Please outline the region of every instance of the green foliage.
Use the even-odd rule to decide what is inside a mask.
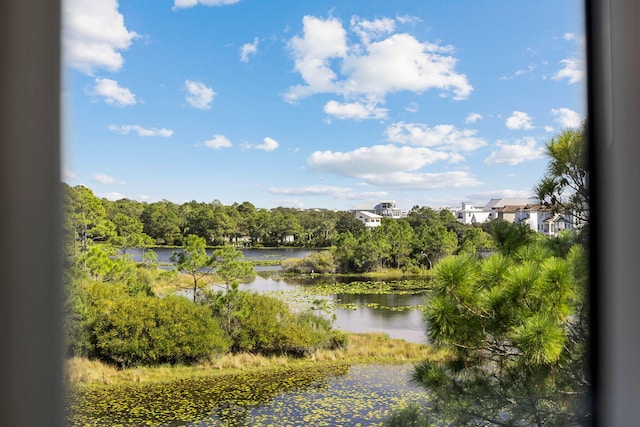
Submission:
[[[384,427],[430,427],[434,425],[429,420],[428,414],[426,409],[419,405],[414,404],[393,412],[384,422]]]
[[[314,252],[307,256],[301,259],[296,258],[288,259],[282,262],[282,268],[285,272],[304,274],[315,274],[334,273],[336,269],[334,262],[334,258],[332,253],[328,251],[323,251],[321,252]]]
[[[215,270],[215,259],[207,254],[206,249],[206,242],[204,238],[192,234],[186,237],[182,251],[176,251],[171,257],[171,261],[175,263],[175,269],[180,272],[186,274],[190,277],[191,282],[188,288],[192,293],[192,299],[195,302],[204,288],[210,283],[209,275]]]
[[[68,292],[66,332],[69,350],[72,354],[98,358],[102,360],[124,366],[135,364],[154,364],[183,362],[187,363],[210,357],[213,353],[221,353],[228,350],[230,343],[223,333],[218,322],[210,316],[210,312],[206,307],[195,305],[183,297],[173,296],[160,299],[142,294],[131,296],[124,285],[85,281],[69,283]]]
[[[575,425],[589,415],[584,406],[588,384],[585,367],[586,321],[583,308],[587,273],[585,252],[581,246],[574,245],[564,258],[556,257],[549,240],[534,239],[529,244],[511,248],[506,254],[495,254],[482,260],[468,255],[446,257],[435,266],[433,292],[424,314],[429,339],[435,346],[448,350],[451,356],[447,361],[426,361],[417,366],[414,380],[430,390],[435,404],[433,409],[455,425],[477,425],[482,422],[503,425]]]
[[[509,255],[515,252],[518,248],[527,244],[537,234],[525,224],[518,224],[512,223],[502,220],[493,220],[488,225],[488,231],[492,236],[496,246],[499,251],[504,254]]]
[[[567,212],[571,213],[582,223],[588,223],[589,215],[590,193],[588,183],[589,175],[587,167],[588,163],[588,137],[587,123],[583,122],[579,129],[564,129],[551,140],[546,146],[546,153],[549,158],[547,172],[534,189],[536,195],[541,202],[548,206],[555,212],[563,213]]]
[[[340,334],[332,330],[330,322],[322,317],[311,313],[292,313],[286,303],[276,298],[249,292],[241,292],[234,288],[230,291],[213,293],[208,296],[208,304],[216,318],[220,319],[224,330],[233,342],[232,347],[233,351],[240,351],[257,352],[265,354],[278,353],[300,355],[306,354],[320,348],[330,348],[343,344],[344,340]],[[230,299],[232,310],[228,309]]]

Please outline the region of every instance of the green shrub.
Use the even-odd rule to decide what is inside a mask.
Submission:
[[[209,296],[209,303],[214,313],[233,342],[232,347],[233,351],[246,351],[266,354],[275,353],[300,355],[309,353],[319,348],[333,348],[340,345],[345,339],[332,330],[330,322],[324,318],[311,313],[293,314],[286,303],[276,298],[255,293],[230,291],[232,292],[220,292]],[[226,310],[232,304],[233,310]]]
[[[104,361],[124,366],[139,364],[153,365],[163,363],[192,362],[209,357],[214,353],[227,352],[231,344],[222,331],[218,322],[212,318],[207,307],[195,305],[184,297],[173,296],[160,299],[143,295],[129,296],[123,286],[95,283],[85,285],[85,292],[76,305],[79,320],[70,338],[72,353],[98,358]]]
[[[323,251],[319,252],[314,252],[302,259],[288,259],[282,262],[282,268],[287,272],[303,274],[311,274],[316,273],[321,274],[330,273],[334,273],[336,269],[332,253],[328,251]]]

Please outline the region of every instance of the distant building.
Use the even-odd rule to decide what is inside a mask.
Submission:
[[[382,216],[377,214],[366,211],[355,211],[354,214],[357,219],[364,223],[365,227],[376,227],[381,225]]]
[[[550,236],[555,236],[561,231],[576,228],[573,215],[553,213],[549,207],[536,203],[531,198],[505,198],[501,199],[491,199],[487,204],[482,207],[477,207],[470,203],[464,202],[461,203],[461,209],[454,212],[458,221],[464,224],[482,223],[493,220],[503,220],[512,223],[521,224],[525,224],[535,231]]]
[[[382,201],[376,204],[362,204],[355,207],[350,210],[352,214],[354,214],[356,218],[363,222],[367,227],[374,227],[380,225],[382,218],[387,218],[398,219],[406,217],[408,215],[408,211],[398,208],[396,200],[391,200],[389,201]]]
[[[454,212],[454,214],[459,222],[466,224],[480,223],[485,222],[488,220],[490,212],[486,212],[483,208],[475,207],[472,203],[462,202],[461,205],[461,209]]]
[[[509,206],[523,206],[527,205],[531,203],[535,203],[535,199],[529,198],[501,198],[499,199],[491,199],[483,208],[484,211],[489,212],[489,219],[498,219],[500,211]]]
[[[515,210],[515,216],[514,223],[527,225],[533,230],[549,236],[557,236],[560,231],[574,229],[573,215],[565,215],[557,213],[553,213],[551,209],[541,204],[531,204]]]

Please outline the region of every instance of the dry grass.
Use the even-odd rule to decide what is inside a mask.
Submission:
[[[409,363],[426,359],[443,358],[444,354],[435,352],[429,345],[411,343],[403,340],[393,339],[384,334],[348,334],[348,344],[345,349],[331,350],[318,350],[307,358],[302,359],[283,356],[265,356],[246,353],[221,355],[193,366],[173,365],[165,365],[153,367],[136,367],[121,369],[100,362],[77,357],[67,360],[66,365],[65,379],[68,384],[118,384],[164,382],[190,378],[202,377],[244,371],[266,369],[282,366],[340,362],[353,364],[360,363]]]

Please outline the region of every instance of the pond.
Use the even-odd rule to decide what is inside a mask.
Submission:
[[[314,365],[303,370],[287,370],[272,373],[264,372],[190,381],[186,380],[157,385],[124,387],[119,389],[77,389],[68,397],[73,414],[68,420],[71,426],[87,425],[87,419],[93,426],[122,425],[203,426],[381,426],[393,410],[412,404],[426,404],[428,400],[425,390],[411,383],[410,378],[414,370],[412,364],[394,365],[341,365],[331,368]],[[421,294],[368,291],[357,278],[339,279],[317,276],[293,279],[262,271],[251,282],[241,284],[239,288],[282,298],[293,306],[323,299],[334,318],[334,327],[349,332],[376,332],[418,343],[426,342],[421,312],[424,298]],[[281,259],[307,256],[312,250],[290,249],[258,250],[244,249],[245,258],[254,260]],[[169,262],[173,249],[156,250],[159,262]],[[321,292],[321,283],[336,281],[341,287],[328,286],[329,292]],[[142,252],[129,250],[135,260],[141,260]]]
[[[311,368],[241,374],[237,376],[227,376],[115,389],[79,389],[71,396],[74,413],[68,419],[69,426],[143,426],[253,426],[380,426],[393,410],[412,404],[427,404],[427,392],[410,382],[412,365],[400,365],[358,365],[350,367],[343,365],[319,369]]]
[[[338,293],[330,295],[314,295],[306,290],[316,284],[327,280],[319,276],[309,277],[304,280],[282,277],[274,278],[257,274],[253,282],[241,284],[240,289],[277,296],[288,301],[311,300],[315,298],[325,298],[329,300],[335,318],[334,327],[349,332],[361,333],[378,332],[387,334],[391,337],[418,343],[426,343],[426,336],[420,308],[424,305],[423,295],[361,293]],[[302,258],[317,250],[294,248],[279,248],[275,249],[240,249],[246,260],[282,260],[290,258]],[[176,249],[153,249],[158,255],[158,262],[169,263],[171,256]],[[137,261],[141,261],[142,255],[140,250],[134,249],[127,252]],[[259,271],[274,270],[280,267],[263,268],[255,268]],[[353,281],[366,279],[351,277],[347,280]]]

